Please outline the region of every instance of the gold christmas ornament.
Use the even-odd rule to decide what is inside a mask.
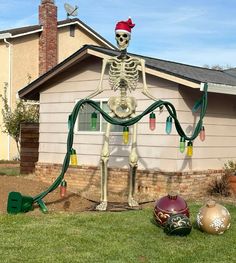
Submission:
[[[221,205],[216,203],[216,202],[211,200],[206,203],[207,204],[200,208],[199,212],[197,215],[197,224],[200,229],[205,232],[211,234],[223,234],[230,227],[230,223],[231,217],[229,212],[225,207]]]

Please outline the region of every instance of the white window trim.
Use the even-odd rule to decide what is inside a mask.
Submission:
[[[75,123],[74,134],[87,135],[98,135],[105,134],[105,131],[102,131],[102,121],[100,121],[100,131],[79,131],[78,128],[79,113],[78,115]],[[102,102],[108,102],[109,98],[98,98],[100,99],[95,99],[92,101],[99,102],[100,102],[100,106]],[[113,132],[111,131],[112,134],[117,135],[115,134],[119,135],[123,133],[121,132]],[[78,98],[76,101],[75,99],[75,104],[79,101],[80,101]],[[101,118],[103,118],[102,115]]]

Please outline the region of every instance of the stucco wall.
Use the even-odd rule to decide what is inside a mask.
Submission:
[[[103,46],[98,40],[94,38],[90,35],[77,25],[75,25],[74,37],[70,36],[70,26],[63,27],[58,29],[58,62],[60,62],[75,52],[83,46],[83,45],[88,44],[99,45]]]
[[[9,49],[3,41],[1,41],[0,46],[0,58],[2,63],[0,63],[0,93],[3,94],[4,90],[5,83],[10,81],[9,80],[8,72],[9,70],[9,59],[8,61],[9,53]],[[0,138],[1,146],[0,155],[0,159],[7,159],[7,151],[2,150],[5,149],[7,149],[8,141],[8,137],[7,135],[0,132]],[[3,118],[1,112],[0,113],[0,123],[4,122],[3,121]],[[0,112],[3,106],[2,100],[0,100]]]
[[[35,65],[38,65],[38,40],[37,35],[33,35],[22,38],[14,39],[7,40],[12,44],[8,47],[1,42],[0,47],[0,55],[1,59],[0,68],[0,91],[3,95],[4,83],[5,82],[9,83],[8,86],[7,96],[10,97],[10,105],[14,108],[17,95],[17,91],[21,88],[27,85],[31,80],[35,79],[38,75],[38,67]],[[7,135],[0,132],[1,149],[0,154],[0,159],[8,159],[8,157],[13,158],[17,157],[17,152],[15,143],[11,138],[9,140]],[[0,114],[0,122],[2,125],[2,114]],[[0,102],[0,112],[2,108],[2,102]],[[9,48],[10,50],[10,62],[9,59]],[[8,147],[8,140],[11,142]],[[9,69],[9,63],[11,64]],[[8,75],[10,70],[10,76]],[[8,154],[8,149],[9,151],[9,157]]]
[[[9,40],[11,44],[11,89],[10,93],[11,101],[11,105],[14,107],[16,99],[16,95],[18,90],[24,87],[30,82],[37,78],[39,73],[39,35],[38,33]],[[58,29],[58,62],[60,62],[79,49],[86,44],[92,44],[101,45],[101,43],[91,37],[87,33],[76,25],[75,32],[75,37],[70,37],[69,32],[70,34],[69,26]],[[9,82],[9,48],[4,43],[2,39],[0,42],[0,93],[3,93],[4,82]],[[0,140],[1,144],[0,159],[8,159],[8,137],[0,131]],[[9,147],[10,151],[10,159],[15,157],[18,155],[14,141],[10,139],[11,142]],[[2,123],[2,114],[0,114],[0,123]],[[0,112],[2,107],[1,100],[0,102]]]

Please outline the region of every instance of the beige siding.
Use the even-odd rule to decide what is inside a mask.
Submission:
[[[204,125],[205,125],[207,137],[205,142],[201,142],[198,138],[194,141],[194,156],[190,158],[180,153],[178,147],[179,141],[179,137],[174,127],[171,135],[165,135],[165,122],[168,115],[166,109],[162,113],[156,112],[157,122],[156,131],[150,132],[148,125],[148,116],[145,116],[138,124],[138,141],[139,169],[152,169],[164,171],[182,171],[191,170],[214,169],[222,168],[223,163],[228,159],[236,157],[236,133],[235,104],[232,96],[216,95],[209,94],[209,105]],[[89,59],[70,71],[70,75],[62,76],[60,82],[41,93],[40,100],[40,149],[39,162],[45,162],[62,163],[66,152],[66,142],[68,129],[67,124],[67,120],[68,116],[72,111],[76,101],[89,95],[96,87],[100,77],[101,61],[97,59]],[[193,114],[191,111],[195,101],[201,97],[200,91],[184,87],[179,88],[177,84],[148,75],[147,80],[151,93],[159,99],[166,100],[172,103],[177,110],[179,119],[185,132],[190,136],[194,126],[198,119],[198,114]],[[89,165],[99,165],[100,155],[103,142],[103,133],[93,133],[79,132],[75,131],[74,146],[77,152],[80,164]],[[122,139],[121,134],[113,133],[110,139],[110,150],[111,154],[109,165],[113,167],[127,167],[130,150],[131,145],[125,146],[122,143]],[[138,100],[137,115],[145,109],[153,103],[141,93],[142,81],[139,82],[138,89],[132,94]],[[108,98],[116,94],[109,89],[107,74],[103,82],[104,92],[95,98]],[[219,104],[223,97],[224,103],[220,105],[223,109],[219,109]]]
[[[234,96],[220,94],[208,93],[208,104],[206,116],[204,120],[204,124],[206,132],[206,140],[202,143],[198,137],[194,142],[194,154],[191,159],[187,158],[181,161],[182,154],[178,152],[178,170],[182,170],[191,169],[189,170],[221,169],[226,161],[230,159],[236,159],[236,101]],[[189,112],[200,94],[196,91],[182,86],[180,90],[181,97],[179,103],[179,119],[184,123],[185,131],[192,131],[194,126],[193,119],[198,120],[198,114],[193,114]]]

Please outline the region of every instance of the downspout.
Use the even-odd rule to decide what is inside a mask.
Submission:
[[[11,95],[12,91],[11,93],[12,85],[12,69],[11,52],[11,48],[12,44],[4,38],[5,39],[3,39],[6,44],[6,45],[8,48],[8,63],[9,61],[8,66],[8,90],[7,94],[8,98],[8,104],[11,109]],[[8,160],[10,160],[10,135],[7,136],[8,140]]]

